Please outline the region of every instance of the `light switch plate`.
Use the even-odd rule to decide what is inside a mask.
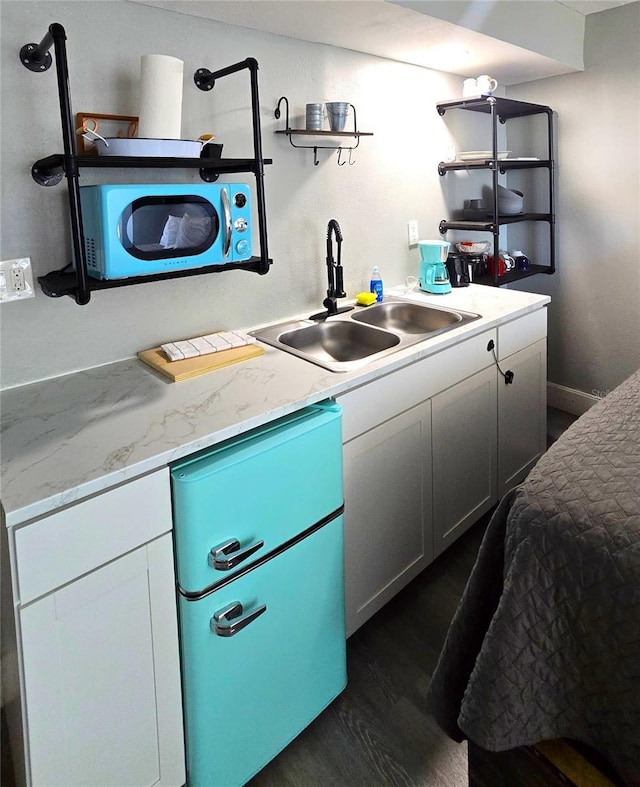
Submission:
[[[419,240],[419,235],[418,220],[409,220],[407,224],[408,232],[408,243],[410,247],[418,245]]]

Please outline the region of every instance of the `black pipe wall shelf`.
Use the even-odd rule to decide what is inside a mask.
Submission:
[[[32,167],[32,177],[41,186],[54,186],[67,178],[73,259],[75,263],[37,278],[44,294],[51,297],[72,296],[80,306],[89,303],[92,291],[108,289],[160,280],[233,270],[244,270],[266,275],[273,261],[268,256],[268,246],[264,184],[264,165],[271,164],[272,160],[263,158],[258,95],[257,60],[249,58],[214,72],[202,67],[194,73],[195,86],[200,90],[209,91],[214,87],[216,80],[247,69],[250,75],[253,145],[253,157],[234,159],[209,157],[206,145],[200,158],[110,157],[78,156],[71,104],[65,30],[59,23],[52,23],[40,44],[25,44],[20,51],[20,60],[25,67],[37,73],[46,72],[53,63],[49,49],[54,48],[63,142],[63,153],[50,155],[36,162]],[[261,254],[244,262],[215,265],[119,280],[100,280],[88,276],[80,200],[79,173],[82,168],[110,168],[199,168],[202,181],[213,182],[222,174],[246,172],[254,175],[256,182],[256,203]]]
[[[201,170],[201,178],[208,182],[214,182],[220,174],[247,172],[256,173],[255,159],[216,159],[208,160],[204,157],[198,158],[113,156],[103,157],[97,156],[76,156],[77,168],[174,168],[178,169],[197,168]],[[65,157],[61,154],[54,154],[35,162],[32,168],[32,176],[36,183],[45,186],[57,185],[65,175]],[[272,159],[262,159],[265,165],[272,164]]]

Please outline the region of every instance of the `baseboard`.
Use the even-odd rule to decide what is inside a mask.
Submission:
[[[600,397],[560,385],[549,382],[547,384],[547,406],[555,408],[578,416],[583,414],[595,404],[600,401]]]

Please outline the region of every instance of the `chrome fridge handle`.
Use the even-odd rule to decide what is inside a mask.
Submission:
[[[245,616],[241,617],[244,611],[241,603],[236,601],[215,613],[210,621],[211,629],[216,635],[223,637],[229,637],[233,636],[244,628],[265,612],[267,608],[266,605],[262,605],[252,612]]]
[[[239,539],[233,538],[212,548],[209,554],[208,561],[209,565],[216,570],[223,571],[231,570],[258,550],[265,544],[263,540],[241,551]],[[227,557],[232,553],[231,557]]]
[[[221,188],[221,198],[223,213],[224,236],[223,245],[223,253],[224,259],[228,257],[231,245],[232,233],[232,221],[230,203],[226,188]]]

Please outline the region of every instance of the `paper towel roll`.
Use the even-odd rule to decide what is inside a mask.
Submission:
[[[151,54],[141,57],[141,75],[138,138],[181,139],[181,122],[184,61],[171,56]]]

